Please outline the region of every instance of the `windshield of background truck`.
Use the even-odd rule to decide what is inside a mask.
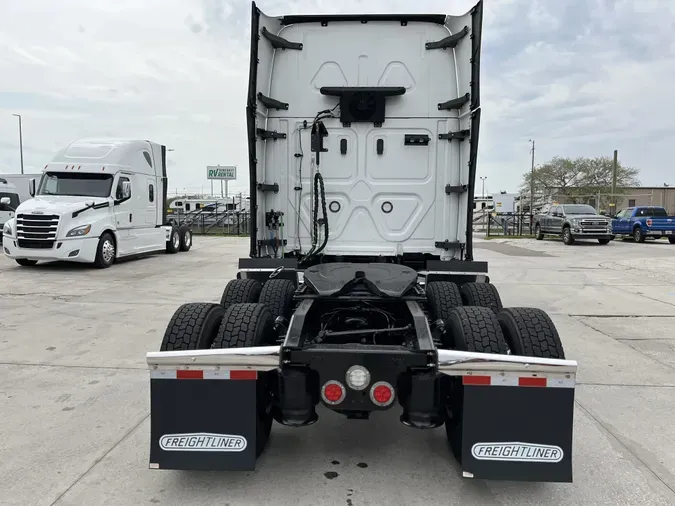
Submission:
[[[0,192],[0,198],[8,197],[10,198],[10,202],[9,206],[15,209],[19,206],[19,198],[17,194],[16,193]]]
[[[593,207],[586,205],[565,205],[564,208],[566,214],[571,215],[594,215],[597,213]]]
[[[48,172],[42,177],[37,194],[42,195],[78,196],[97,197],[110,197],[113,178],[111,174],[72,173],[52,172]]]

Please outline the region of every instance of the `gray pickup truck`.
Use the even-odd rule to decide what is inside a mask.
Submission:
[[[534,232],[537,240],[542,240],[547,234],[562,237],[564,244],[569,245],[574,244],[575,240],[582,239],[597,239],[600,244],[608,244],[614,237],[611,232],[610,220],[606,217],[598,214],[593,207],[583,204],[552,205],[545,214],[539,214],[534,216]]]

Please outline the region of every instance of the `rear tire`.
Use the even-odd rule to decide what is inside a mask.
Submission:
[[[539,224],[538,223],[535,227],[535,235],[536,240],[542,240],[544,239],[544,235],[541,230],[541,228]]]
[[[476,306],[490,308],[496,315],[503,307],[501,299],[497,289],[492,283],[467,283],[461,286],[460,290],[462,301],[465,306]]]
[[[235,279],[228,282],[222,294],[220,304],[224,309],[228,309],[232,304],[249,303],[257,303],[259,299],[263,286],[259,281],[252,279]]]
[[[497,318],[512,354],[521,356],[560,359],[565,359],[564,349],[554,323],[545,311],[535,308],[505,308],[498,314]]]
[[[670,244],[675,244],[675,237],[671,236],[669,236],[668,239]]]
[[[166,243],[166,252],[170,254],[174,254],[180,252],[180,238],[179,229],[176,227],[172,227],[169,239]]]
[[[644,243],[646,238],[642,231],[640,227],[636,227],[633,232],[633,237],[635,242],[638,243]]]
[[[39,262],[35,260],[23,259],[17,259],[15,260],[17,264],[23,267],[29,267],[34,266]]]
[[[216,337],[218,329],[225,312],[223,308],[217,304],[211,303],[188,303],[179,307],[175,312],[167,327],[160,349],[162,351],[209,349]]]
[[[294,304],[294,296],[296,289],[294,283],[286,279],[270,279],[264,283],[258,301],[259,303],[264,304],[270,309],[273,319],[275,319],[280,316],[290,321]]]
[[[598,241],[601,245],[605,245],[609,243],[610,241],[610,239],[598,239]]]
[[[116,255],[116,250],[114,237],[108,232],[104,232],[100,237],[94,262],[95,267],[102,269],[111,267],[114,262]]]
[[[274,322],[269,308],[265,304],[249,303],[231,305],[223,317],[215,340],[212,345],[213,349],[265,346],[269,341],[270,337],[275,338],[274,329]],[[257,398],[263,402],[257,402],[256,433],[256,459],[262,454],[268,443],[273,422],[268,384],[269,377],[263,373],[258,373],[257,386]]]
[[[185,225],[183,225],[178,228],[180,237],[180,251],[185,252],[190,251],[192,244],[192,237],[193,239],[192,231]]]
[[[453,309],[449,315],[447,330],[451,337],[453,344],[452,348],[461,351],[500,354],[507,354],[508,347],[496,315],[490,308],[465,306]],[[461,377],[449,377],[445,379],[447,386],[445,431],[453,454],[461,465],[462,459],[462,412],[464,388]]]
[[[426,295],[431,321],[434,322],[441,319],[447,326],[447,320],[452,309],[462,306],[462,299],[458,285],[456,283],[448,281],[432,281],[426,285]]]
[[[266,305],[257,303],[240,303],[231,305],[226,311],[221,321],[212,348],[236,348],[262,346],[273,344],[277,341],[274,329],[274,321],[271,311]]]

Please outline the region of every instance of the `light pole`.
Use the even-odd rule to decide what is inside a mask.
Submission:
[[[485,196],[485,181],[487,178],[487,176],[483,177],[480,177],[480,178],[482,182],[482,193],[481,195],[484,200]]]
[[[531,195],[530,208],[530,229],[532,230],[533,221],[534,193],[534,178],[535,156],[535,141],[531,139],[528,141],[532,143],[531,155],[532,153],[531,162],[531,174],[530,191]]]
[[[21,174],[24,174],[23,150],[22,143],[22,120],[21,115],[17,114],[13,114],[13,116],[18,117],[19,127],[19,136],[20,148],[21,170]]]

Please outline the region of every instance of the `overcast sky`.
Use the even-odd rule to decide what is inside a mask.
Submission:
[[[233,187],[248,188],[245,111],[248,68],[250,1],[240,0],[2,0],[0,20],[0,172],[20,172],[16,112],[23,116],[25,172],[39,172],[57,150],[78,137],[99,136],[150,138],[176,150],[170,154],[170,189],[209,190],[205,176],[206,164],[237,164],[241,177]],[[643,185],[675,184],[672,156],[667,144],[675,138],[675,0],[485,0],[482,64],[482,124],[477,175],[487,177],[487,191],[516,190],[530,163],[530,137],[536,140],[538,164],[554,156],[610,156],[617,148],[622,163],[639,168]],[[462,14],[474,4],[474,0],[294,0],[261,0],[256,4],[267,14],[334,12],[422,12]]]

